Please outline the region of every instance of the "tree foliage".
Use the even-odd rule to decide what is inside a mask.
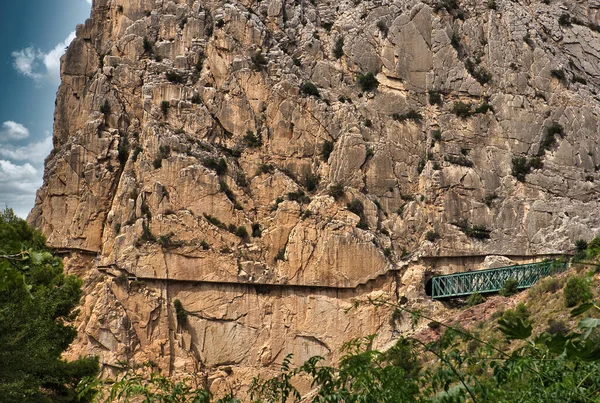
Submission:
[[[28,226],[26,222],[16,216],[10,208],[0,213],[0,400],[7,402],[63,402],[86,401],[87,397],[78,398],[75,387],[83,377],[96,375],[98,368],[97,359],[86,358],[70,362],[61,359],[61,355],[76,336],[76,331],[69,323],[74,317],[73,310],[81,296],[81,280],[74,276],[64,276],[61,260],[52,254],[46,246],[42,235]]]

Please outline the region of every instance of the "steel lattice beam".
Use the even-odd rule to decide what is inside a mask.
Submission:
[[[460,273],[433,277],[432,280],[432,298],[442,298],[458,296],[466,296],[475,293],[487,293],[496,292],[502,289],[506,281],[511,278],[517,280],[518,284],[517,288],[521,289],[528,288],[535,284],[541,278],[550,275],[563,272],[568,269],[568,262],[546,261],[545,262],[511,266],[485,270]]]

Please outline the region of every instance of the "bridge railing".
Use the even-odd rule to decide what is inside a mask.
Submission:
[[[554,274],[563,272],[568,269],[568,262],[556,261],[546,261],[544,262],[510,266],[485,270],[465,272],[433,277],[431,294],[432,298],[442,298],[458,296],[464,296],[476,293],[489,293],[501,290],[508,279],[515,279],[518,283],[517,288],[521,289],[528,288],[535,284],[540,278]]]

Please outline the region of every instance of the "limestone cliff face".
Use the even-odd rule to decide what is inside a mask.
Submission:
[[[479,0],[443,1],[298,1],[94,0],[91,18],[82,25],[64,57],[55,115],[54,149],[46,164],[44,182],[29,220],[46,234],[50,244],[67,254],[67,267],[87,278],[78,339],[72,354],[99,353],[108,370],[120,360],[152,361],[170,373],[203,373],[205,385],[218,392],[249,382],[251,376],[273,370],[289,352],[300,362],[315,353],[335,359],[343,341],[377,332],[376,344],[383,345],[409,325],[389,320],[389,312],[364,305],[345,313],[356,298],[409,295],[409,304],[424,304],[423,273],[434,268],[440,272],[530,259],[567,251],[575,239],[592,237],[600,228],[599,176],[600,157],[600,1]],[[172,301],[179,298],[189,317],[178,325]],[[356,77],[372,72],[379,85],[362,87]]]

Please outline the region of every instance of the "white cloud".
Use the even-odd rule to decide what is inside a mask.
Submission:
[[[12,142],[28,138],[30,134],[29,130],[21,124],[13,121],[7,121],[2,124],[0,131],[0,210],[6,205],[14,209],[15,213],[22,217],[26,217],[34,203],[36,191],[42,185],[42,178],[43,162],[52,149],[52,136],[46,131],[44,138],[38,141],[32,141],[24,145],[16,145]]]
[[[71,32],[67,38],[62,42],[56,45],[49,53],[44,55],[43,61],[47,72],[50,77],[55,80],[60,80],[60,60],[61,56],[65,53],[65,50],[76,36],[75,32]]]
[[[11,140],[20,140],[29,137],[29,131],[26,127],[19,123],[12,121],[6,121],[2,123],[2,127],[0,130],[0,141]]]
[[[6,160],[0,160],[0,209],[6,205],[14,209],[16,214],[25,218],[34,203],[36,191],[42,185],[42,177],[41,172],[28,163],[21,165],[15,164]]]
[[[40,52],[35,50],[32,46],[18,51],[12,52],[13,62],[13,67],[20,73],[26,76],[37,80],[41,78],[40,74],[34,72],[34,65],[36,61],[40,56]]]
[[[92,0],[86,0],[87,3],[91,5],[92,4]]]
[[[47,137],[38,142],[33,142],[24,146],[15,146],[8,144],[3,144],[0,150],[0,157],[18,161],[29,161],[37,165],[41,165],[52,149],[53,145],[51,136],[47,134]]]
[[[65,49],[75,37],[75,32],[71,32],[66,39],[58,44],[51,50],[47,54],[31,46],[17,51],[12,52],[13,62],[13,66],[20,74],[33,79],[39,84],[42,80],[47,80],[55,84],[59,82],[60,78],[60,57],[65,53]]]
[[[38,172],[31,164],[27,163],[23,165],[16,165],[9,161],[5,160],[0,160],[0,172],[2,172],[2,175],[0,175],[0,184],[4,184],[10,182],[20,181],[26,179],[30,179],[35,176],[36,176]],[[37,180],[41,178],[35,178]]]

